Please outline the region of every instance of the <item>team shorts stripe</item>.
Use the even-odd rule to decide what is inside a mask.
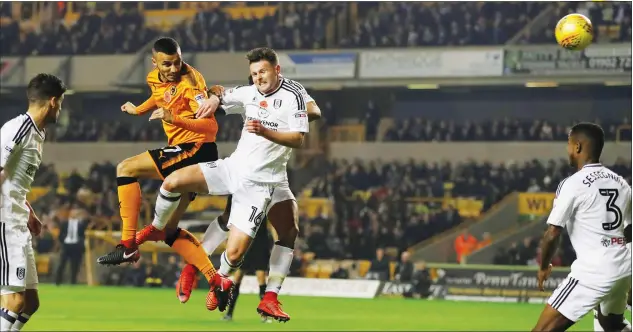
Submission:
[[[6,238],[6,224],[1,222],[0,223],[0,240],[1,238],[0,245],[0,285],[5,286],[9,286],[9,268],[8,246]]]
[[[577,280],[573,278],[569,278],[567,285],[565,286],[552,303],[552,307],[557,310],[564,302],[569,295],[573,290],[578,283],[578,280]]]

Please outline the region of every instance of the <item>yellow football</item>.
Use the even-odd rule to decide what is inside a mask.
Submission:
[[[593,29],[591,21],[583,15],[579,14],[569,14],[562,18],[557,24],[555,30],[555,36],[559,45],[568,50],[581,50],[590,45],[593,39]]]

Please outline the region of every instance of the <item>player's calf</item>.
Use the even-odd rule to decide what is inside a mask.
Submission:
[[[38,293],[36,289],[27,289],[25,292],[25,301],[24,306],[22,310],[19,314],[15,322],[12,327],[12,331],[20,331],[29,320],[34,313],[38,310],[40,305]]]
[[[9,293],[8,290],[0,289],[0,293],[2,296],[2,306],[0,309],[0,331],[8,331],[12,330],[13,326],[16,322],[18,318],[20,313],[24,309],[25,301],[25,297],[24,292],[15,292]]]

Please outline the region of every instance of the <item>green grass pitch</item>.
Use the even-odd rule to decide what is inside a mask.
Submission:
[[[285,309],[291,316],[291,321],[284,323],[262,324],[256,311],[258,300],[256,295],[240,295],[233,322],[223,322],[219,312],[208,312],[205,307],[206,292],[197,289],[187,304],[180,304],[175,295],[175,290],[165,289],[65,286],[40,285],[41,308],[25,327],[25,331],[50,330],[153,331],[182,331],[199,330],[212,331],[245,330],[278,331],[315,330],[410,330],[526,331],[532,328],[541,310],[543,305],[511,303],[488,303],[410,300],[393,298],[367,299],[347,299],[280,296]],[[592,318],[588,315],[571,329],[577,331],[593,331]]]

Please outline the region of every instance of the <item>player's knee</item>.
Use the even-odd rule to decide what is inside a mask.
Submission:
[[[117,165],[117,177],[136,177],[136,170],[135,163],[132,157],[124,160]]]
[[[284,232],[280,234],[278,234],[278,239],[277,244],[286,247],[290,248],[294,248],[294,244],[296,239],[299,231],[296,225],[296,224],[291,227],[286,228]]]
[[[36,312],[37,312],[40,306],[40,303],[39,298],[36,294],[35,296],[28,297],[30,298],[26,302],[24,306],[23,312],[28,313],[26,314],[32,315]]]
[[[230,247],[232,248],[227,247],[225,251],[226,259],[234,265],[242,262],[245,252],[245,251],[238,247]]]
[[[182,182],[180,179],[180,177],[175,174],[173,174],[169,176],[163,181],[162,188],[165,190],[169,192],[179,192],[180,187]]]
[[[25,300],[24,293],[11,293],[13,294],[2,295],[2,297],[6,297],[6,300],[3,301],[3,306],[7,306],[5,308],[13,312],[14,312],[18,313],[23,311],[25,303]]]

